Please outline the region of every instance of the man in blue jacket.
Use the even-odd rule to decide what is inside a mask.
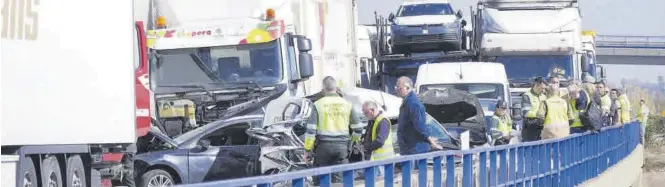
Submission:
[[[397,134],[399,150],[400,150],[400,155],[409,155],[429,152],[431,147],[439,150],[443,148],[435,142],[436,138],[430,137],[426,123],[426,112],[424,106],[413,91],[413,81],[407,77],[400,77],[397,81],[395,88],[397,95],[403,98],[403,102],[400,108],[400,112],[398,120]]]

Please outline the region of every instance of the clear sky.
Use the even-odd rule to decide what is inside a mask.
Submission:
[[[598,34],[607,35],[654,35],[665,36],[665,0],[579,0],[583,18],[583,28],[596,30]],[[655,82],[657,75],[661,75],[665,76],[665,66],[640,66],[618,65],[605,65],[607,68],[609,82],[619,81],[623,78],[633,79],[634,78],[647,82]],[[396,11],[402,0],[357,0],[358,8],[359,23],[364,24],[374,23],[374,11],[387,17],[388,13]],[[450,0],[455,10],[461,9],[464,15],[468,20],[470,6],[475,6],[478,0]]]

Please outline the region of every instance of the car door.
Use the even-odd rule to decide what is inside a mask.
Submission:
[[[256,145],[256,141],[251,141],[249,136],[245,132],[251,123],[262,120],[256,119],[254,120],[246,120],[231,122],[226,125],[220,125],[220,128],[212,130],[201,136],[198,142],[209,142],[207,143],[197,143],[198,145],[190,150],[188,154],[189,165],[188,166],[190,182],[194,183],[252,176],[256,174],[260,171],[260,166],[258,160],[260,156],[260,146]]]

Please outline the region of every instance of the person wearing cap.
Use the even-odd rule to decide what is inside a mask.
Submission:
[[[507,104],[504,100],[499,100],[496,104],[496,108],[493,116],[492,116],[490,124],[491,124],[491,129],[500,131],[502,133],[502,137],[498,138],[495,144],[496,145],[502,145],[507,144],[509,143],[512,136],[511,134],[512,126],[512,121],[510,117],[506,112],[507,108]]]
[[[569,105],[567,101],[566,101],[560,97],[559,89],[555,86],[549,85],[546,90],[547,98],[540,105],[537,113],[537,117],[543,120],[543,123],[541,133],[541,139],[550,139],[566,137],[570,134],[570,124],[572,124],[572,120],[568,115],[568,109]]]
[[[574,121],[570,126],[570,134],[578,133],[582,133],[587,132],[583,125],[580,119],[580,114],[584,112],[588,107],[591,103],[590,96],[585,89],[580,88],[580,85],[576,82],[574,82],[568,86],[569,96],[569,102],[572,113],[570,114]]]
[[[543,77],[536,77],[534,81],[532,88],[527,92],[525,92],[522,96],[521,106],[522,116],[524,116],[522,132],[522,141],[526,142],[531,141],[536,141],[540,139],[540,134],[543,121],[537,117],[537,113],[541,103],[546,99],[544,93],[546,88],[548,84]]]

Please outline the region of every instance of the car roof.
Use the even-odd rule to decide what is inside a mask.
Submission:
[[[406,0],[401,4],[404,5],[408,5],[425,4],[436,4],[451,3],[447,0]]]
[[[250,120],[263,120],[263,115],[254,114],[252,115],[246,115],[233,117],[226,119],[209,123],[203,126],[187,132],[173,139],[177,144],[180,144],[185,142],[195,137],[199,134],[210,131],[213,129],[221,128],[225,126],[231,125],[233,123],[228,123],[233,121]]]

